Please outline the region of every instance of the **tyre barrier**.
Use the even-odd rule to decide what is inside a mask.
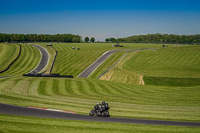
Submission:
[[[8,70],[15,61],[18,61],[16,60],[20,57],[21,53],[21,45],[20,44],[16,44],[19,45],[20,48],[18,56],[9,64],[7,68],[1,71],[0,72],[1,73],[2,73]]]
[[[36,77],[51,77],[64,78],[73,78],[73,76],[69,75],[62,75],[54,73],[55,74],[47,74],[49,75],[45,74],[39,74],[35,75],[31,74],[23,74],[22,76]]]
[[[56,51],[53,62],[52,63],[50,70],[50,74],[51,74],[55,61],[55,60],[57,56],[58,51]]]

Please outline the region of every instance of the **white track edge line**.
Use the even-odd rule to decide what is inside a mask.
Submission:
[[[114,53],[111,54],[100,64],[87,76],[87,78],[98,68],[110,57],[112,57],[110,56]]]
[[[99,59],[107,53],[111,51],[107,51],[104,53],[98,58],[90,65],[83,71],[76,77],[78,77],[83,73],[92,65]]]
[[[36,69],[39,65],[42,59],[42,54],[40,50],[40,49],[35,46],[34,45],[36,44],[32,45],[32,44],[29,45],[33,46],[38,49],[40,53],[41,57],[41,58],[38,64],[34,69],[27,73],[30,73]]]

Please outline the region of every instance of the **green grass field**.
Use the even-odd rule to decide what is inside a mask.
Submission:
[[[0,71],[5,70],[12,61],[18,56],[20,47],[18,46],[20,45],[12,44],[8,44],[0,43]]]
[[[148,50],[137,52],[130,53],[126,55],[126,56],[118,65],[103,76],[99,79],[105,80],[125,83],[134,84],[142,84],[143,81],[147,85],[170,86],[196,86],[200,85],[200,57],[199,59],[200,53],[200,46],[188,46],[186,47],[175,47],[165,48],[154,50]],[[106,61],[105,64],[109,64]],[[110,62],[111,60],[107,61]],[[102,66],[103,67],[104,63]]]
[[[140,73],[146,76],[163,77],[167,77],[196,78],[200,78],[200,57],[199,59],[200,53],[200,47],[198,46],[189,46],[185,47],[179,47],[173,48],[159,49],[155,51],[142,51],[135,55],[122,66],[127,70]]]
[[[63,75],[72,75],[76,77],[72,79],[56,78],[39,78],[16,76],[18,77],[0,78],[0,101],[3,103],[29,107],[27,106],[45,107],[53,109],[59,109],[66,110],[88,115],[89,112],[97,102],[106,101],[111,106],[110,113],[112,117],[140,118],[145,119],[200,122],[200,84],[194,84],[193,79],[199,80],[199,47],[192,46],[178,47],[170,44],[168,48],[162,48],[162,44],[124,44],[123,49],[160,48],[155,51],[151,50],[128,53],[116,66],[98,80],[96,78],[106,70],[118,61],[125,52],[119,52],[115,53],[108,59],[88,78],[76,78],[81,72],[106,51],[114,49],[111,44],[103,43],[102,44],[94,43],[67,44],[57,43],[53,44],[53,47],[46,47],[44,42],[38,44],[48,49],[52,62],[54,55],[56,49],[58,54],[53,71],[55,73],[59,73]],[[97,130],[97,132],[103,131],[114,132],[156,132],[198,132],[199,128],[174,127],[162,126],[152,126],[144,125],[124,124],[89,122],[61,120],[26,117],[4,115],[0,115],[1,130],[6,132],[25,132],[29,129],[34,128],[33,132],[61,132],[69,128],[69,132],[87,132]],[[40,59],[39,51],[36,48],[29,45],[22,45],[22,56],[14,63],[12,68],[6,72],[0,75],[16,75],[30,71],[37,65]],[[174,82],[173,86],[171,78],[179,78],[181,82]],[[29,121],[24,129],[20,128],[25,121]],[[186,79],[186,85],[180,86],[182,79]],[[57,125],[60,129],[54,129],[51,125]],[[73,46],[80,48],[80,50],[72,49]],[[159,84],[155,84],[155,80],[160,81]],[[113,129],[108,128],[102,125],[107,125]],[[146,85],[141,86],[143,80]],[[107,129],[100,129],[100,126],[104,127]],[[165,82],[161,79],[163,78],[168,82]],[[51,63],[49,63],[47,69],[49,68]],[[13,130],[9,129],[13,126]],[[177,76],[178,72],[181,74]],[[163,61],[165,59],[167,63]],[[34,55],[37,57],[32,57]],[[152,81],[154,77],[154,82]]]
[[[81,114],[87,114],[93,108],[94,104],[103,100],[108,101],[111,107],[110,113],[113,116],[121,117],[138,118],[168,120],[191,121],[200,121],[199,112],[200,114],[200,106],[199,108],[200,98],[199,87],[183,87],[179,88],[175,87],[161,87],[149,86],[135,85],[116,83],[105,81],[80,78],[75,79],[49,78],[42,78],[20,77],[16,77],[14,78],[0,79],[0,98],[1,102],[5,103],[18,105],[23,106],[30,106],[43,107],[47,106],[48,108],[59,109],[74,111]]]
[[[200,57],[199,59],[200,53],[200,47],[198,46],[191,46],[187,47],[181,47],[173,48],[161,49],[154,51],[142,51],[130,58],[127,62],[123,64],[123,68],[128,71],[135,72],[141,74],[145,77],[143,81],[147,83],[145,84],[156,85],[177,86],[195,86],[200,85]]]
[[[134,52],[127,54],[123,53],[122,52],[120,57],[119,53],[116,53],[116,55],[119,55],[117,59],[117,60],[111,60],[115,57],[109,59],[103,63],[99,69],[97,69],[97,71],[101,71],[102,74],[104,72],[101,70],[106,70],[115,63],[123,56],[125,55],[125,57],[113,68],[108,71],[98,79],[103,80],[104,80],[116,82],[132,84],[143,84],[143,77],[142,75],[135,72],[125,70],[122,66],[126,61],[130,59],[130,57],[131,57],[137,53],[139,52]],[[112,55],[116,57],[118,56]],[[97,73],[96,71],[95,73]]]
[[[72,75],[76,77],[77,76],[85,69],[91,64],[106,51],[115,49],[119,49],[120,48],[113,48],[111,43],[78,43],[76,44],[72,43],[66,44],[58,43],[54,45],[55,48],[58,52],[57,58],[55,64],[53,71],[55,73],[59,73],[63,75]],[[163,45],[157,44],[147,44],[149,45],[143,44],[122,44],[125,46],[120,49],[135,49],[144,48],[160,47]],[[72,47],[76,47],[76,49],[72,49]],[[80,48],[80,50],[77,50],[77,48]]]
[[[174,133],[186,133],[190,132],[195,133],[199,133],[200,129],[200,128],[196,127],[186,127],[166,126],[142,125],[132,124],[109,123],[96,122],[78,121],[67,120],[51,119],[39,118],[31,117],[17,116],[1,115],[0,113],[0,132],[3,133],[8,133],[6,132],[13,133],[23,133],[27,132],[32,133],[61,133],[65,132],[70,133],[94,133],[92,132],[99,133],[105,132],[114,133],[124,133],[131,132],[144,133],[148,132],[153,133],[157,132]]]
[[[21,75],[25,73],[27,73],[34,69],[38,64],[40,60],[41,55],[40,54],[40,53],[37,48],[34,47],[30,45],[21,44],[22,48],[21,56],[19,58],[6,72],[0,74],[0,76],[6,76]]]

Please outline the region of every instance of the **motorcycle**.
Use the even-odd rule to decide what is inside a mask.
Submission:
[[[94,109],[90,111],[89,116],[96,116],[109,117],[110,115],[109,116],[109,111],[108,111],[110,108],[108,104],[109,103],[107,103],[103,101],[102,104],[97,103],[94,107]]]

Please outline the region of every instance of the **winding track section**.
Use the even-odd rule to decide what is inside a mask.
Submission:
[[[36,71],[40,72],[41,71],[45,68],[48,63],[49,59],[49,54],[46,49],[38,45],[32,44],[30,45],[32,45],[39,49],[40,53],[41,51],[41,56],[42,56],[40,61],[37,67],[33,70],[31,71]]]
[[[60,112],[45,110],[30,108],[23,107],[5,104],[1,104],[0,102],[0,114],[19,115],[26,116],[30,116],[46,118],[66,119],[71,120],[81,120],[88,121],[107,122],[122,123],[137,124],[141,124],[154,125],[158,125],[177,126],[181,126],[196,127],[200,127],[200,123],[194,122],[183,122],[169,121],[153,120],[135,119],[122,118],[106,117],[93,117],[85,115]]]

